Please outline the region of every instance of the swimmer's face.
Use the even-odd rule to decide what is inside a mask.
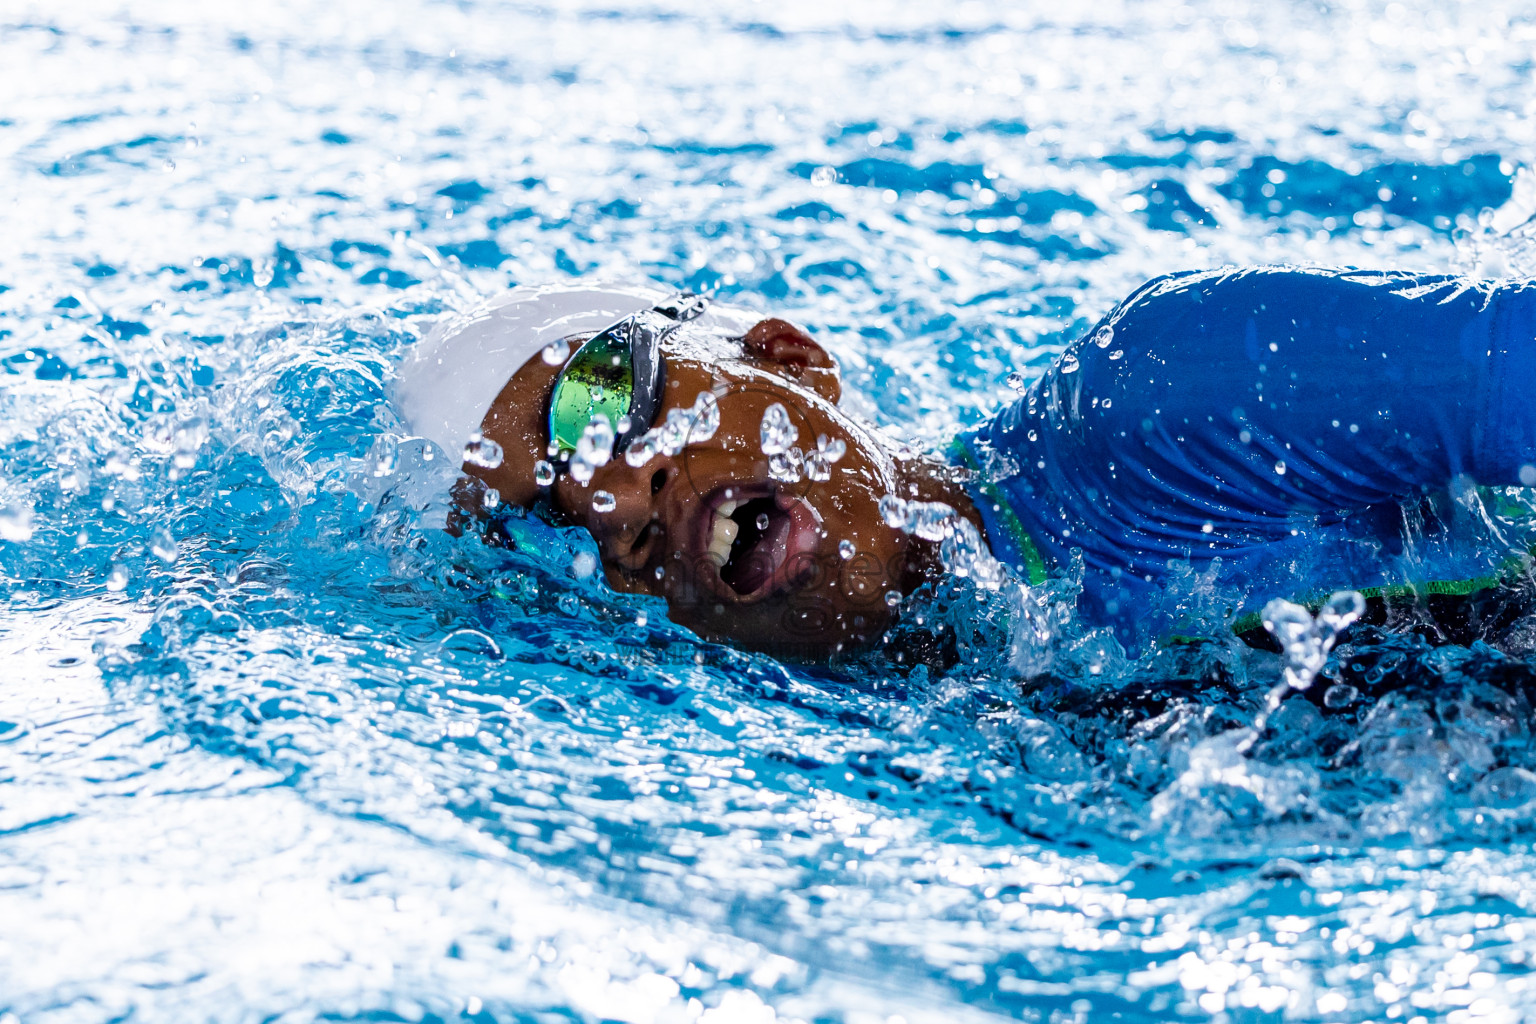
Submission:
[[[558,516],[594,534],[609,584],[619,590],[663,597],[673,620],[707,637],[781,653],[818,657],[877,638],[889,621],[886,593],[905,590],[927,569],[927,553],[881,520],[878,499],[899,489],[904,472],[876,435],[837,407],[841,384],[835,363],[805,332],[781,319],[761,321],[739,342],[682,329],[665,342],[666,384],[658,424],[670,410],[691,408],[702,392],[716,395],[721,425],[713,436],[633,467],[620,451],[584,485],[564,471],[548,489],[535,484],[535,462],[547,458],[546,402],[561,368],[533,358],[502,390],[483,423],[482,433],[502,445],[505,460],[495,470],[466,465],[465,470],[499,492],[503,502],[530,508],[543,496]],[[775,402],[787,410],[801,451],[816,451],[820,437],[828,448],[847,446],[826,480],[775,481],[760,442],[764,415]],[[606,499],[593,504],[600,491],[613,496],[610,511]]]

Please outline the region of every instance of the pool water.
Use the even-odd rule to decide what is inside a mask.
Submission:
[[[918,597],[902,628],[949,633],[959,664],[918,668],[877,651],[813,669],[697,641],[650,601],[612,594],[591,575],[591,540],[556,532],[536,555],[493,550],[430,528],[446,466],[405,433],[388,400],[396,367],[434,318],[515,284],[604,276],[705,290],[806,323],[843,361],[849,404],[898,434],[933,446],[1009,401],[1008,373],[1033,374],[1141,280],[1172,269],[1278,261],[1532,273],[1533,20],[1517,3],[924,3],[277,0],[262,4],[14,0],[0,9],[0,588],[0,1021],[943,1021],[1521,1021],[1536,1013],[1535,618],[1519,612],[1485,643],[1435,644],[1409,629],[1356,628],[1313,684],[1254,725],[1284,665],[1223,635],[1128,662],[1069,616],[1066,580],[1036,594],[1028,617],[962,588]],[[1171,591],[1198,605],[1199,579]]]

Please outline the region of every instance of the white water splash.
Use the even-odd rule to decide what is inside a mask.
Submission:
[[[975,526],[949,506],[941,502],[910,501],[894,495],[887,495],[879,501],[879,511],[887,525],[922,539],[938,543],[941,562],[947,570],[957,576],[973,579],[977,584],[989,589],[997,589],[1010,577],[1006,567],[995,559]]]

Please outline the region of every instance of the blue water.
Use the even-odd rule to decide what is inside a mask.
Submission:
[[[1309,692],[1286,700],[1253,750],[1238,752],[1281,662],[1223,638],[1125,663],[1049,592],[1026,623],[964,591],[920,597],[906,628],[953,636],[959,665],[919,668],[878,653],[809,669],[696,641],[650,601],[616,595],[572,570],[591,541],[572,533],[535,560],[424,528],[441,470],[406,438],[387,400],[396,366],[434,318],[515,284],[600,275],[704,289],[804,322],[843,360],[849,404],[903,436],[933,445],[1007,401],[1007,372],[1033,373],[1143,278],[1176,268],[1289,261],[1532,273],[1532,18],[1524,4],[1172,2],[1072,4],[447,2],[13,2],[0,9],[0,666],[0,1022],[397,1020],[556,1021],[1523,1021],[1535,1013],[1536,621],[1518,615],[1473,647],[1431,643],[1409,630],[1356,629]]]

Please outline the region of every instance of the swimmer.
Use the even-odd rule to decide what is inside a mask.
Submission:
[[[671,618],[705,637],[812,658],[879,639],[900,596],[946,573],[938,542],[903,530],[888,498],[947,506],[952,558],[971,536],[1022,580],[1037,584],[1080,563],[1079,615],[1088,623],[1109,626],[1130,649],[1178,630],[1178,609],[1164,597],[1175,574],[1201,573],[1206,590],[1229,597],[1234,622],[1274,597],[1300,599],[1350,587],[1375,595],[1465,593],[1497,581],[1484,552],[1459,550],[1434,528],[1446,495],[1472,487],[1536,485],[1536,287],[1448,276],[1286,266],[1165,275],[1139,288],[1073,344],[1009,406],[941,454],[917,454],[843,408],[838,363],[803,329],[783,319],[640,288],[525,288],[434,331],[405,366],[396,402],[413,430],[455,454],[474,436],[499,445],[501,460],[469,457],[462,471],[482,497],[460,503],[478,515],[490,488],[501,516],[529,510],[591,531],[612,588],[665,598]],[[905,514],[941,514],[935,505],[911,505]]]

